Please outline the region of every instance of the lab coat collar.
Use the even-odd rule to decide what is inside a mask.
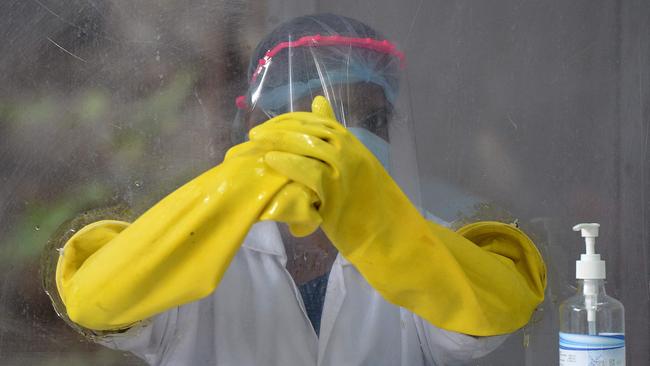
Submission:
[[[279,229],[278,230],[277,223],[271,221],[262,221],[253,225],[243,243],[242,247],[252,250],[267,254],[281,256],[286,263],[286,253]]]
[[[338,257],[337,257],[341,266],[347,266],[352,264],[344,257],[339,253],[338,252]]]

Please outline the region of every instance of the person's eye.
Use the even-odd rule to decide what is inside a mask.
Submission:
[[[380,110],[374,112],[370,115],[363,119],[359,125],[364,128],[370,131],[379,131],[385,128],[387,124],[387,117],[385,111]]]

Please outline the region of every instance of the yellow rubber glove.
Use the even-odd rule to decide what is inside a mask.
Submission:
[[[278,217],[287,216],[286,207],[300,211],[309,202],[310,192],[288,182],[287,178],[271,171],[263,162],[261,156],[248,144],[232,148],[232,158],[198,177],[169,195],[131,224],[110,220],[93,223],[78,231],[66,244],[57,264],[56,281],[58,290],[71,320],[84,327],[97,330],[120,329],[170,308],[207,296],[215,289],[248,231],[278,192],[296,194],[298,205],[282,204],[284,209],[275,211]]]
[[[258,147],[270,151],[263,157],[266,163],[282,175],[313,190],[319,198],[318,212],[324,232],[336,247],[386,300],[410,310],[441,328],[478,336],[510,333],[526,324],[535,308],[543,299],[546,282],[545,267],[541,257],[531,240],[517,228],[496,222],[484,222],[467,226],[457,233],[424,219],[373,155],[357,139],[335,120],[331,108],[323,97],[316,97],[312,106],[313,113],[297,112],[281,115],[251,130],[249,137]],[[301,229],[292,227],[294,234]]]
[[[98,330],[120,329],[165,310],[206,296],[214,290],[250,227],[257,220],[264,219],[288,222],[295,234],[305,235],[316,229],[321,221],[321,213],[313,208],[322,206],[322,198],[304,184],[268,170],[262,159],[263,154],[252,142],[236,146],[230,150],[224,162],[175,191],[144,214],[132,224],[107,220],[89,225],[76,233],[66,244],[58,263],[56,277],[58,290],[71,320],[85,327]],[[503,229],[514,237],[512,246],[502,246],[505,240],[498,230],[489,229],[485,231],[497,238],[482,234],[473,240],[489,249],[479,259],[514,261],[518,271],[534,273],[533,268],[540,263],[535,254],[521,250],[527,239],[515,229]],[[329,105],[315,103],[315,109],[328,111]],[[444,301],[453,302],[453,293],[445,294]],[[450,243],[459,239],[458,235],[445,231],[451,236]],[[463,234],[472,239],[473,229]],[[445,327],[445,322],[432,323]],[[512,270],[511,277],[518,276]]]

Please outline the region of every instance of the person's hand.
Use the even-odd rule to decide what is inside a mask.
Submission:
[[[287,181],[280,190],[271,197],[264,197],[266,204],[258,217],[258,221],[276,221],[288,224],[293,235],[300,237],[309,235],[319,228],[322,220],[316,208],[320,205],[320,200],[314,191],[302,184],[283,176],[264,163],[264,156],[268,151],[261,148],[259,144],[249,141],[232,147],[226,154],[223,164],[228,164],[232,161],[243,159],[255,159],[255,165],[249,165],[248,169],[252,169],[254,174],[257,170],[261,174],[266,175],[270,173],[281,176]],[[245,180],[238,183],[243,185],[249,184]]]
[[[269,151],[263,156],[266,164],[279,173],[314,192],[318,200],[313,202],[313,208],[323,220],[322,227],[338,249],[345,253],[352,249],[351,244],[347,246],[344,232],[355,231],[359,221],[377,221],[376,225],[390,224],[380,221],[390,207],[381,202],[391,191],[402,193],[374,155],[360,141],[335,119],[334,114],[324,97],[315,97],[312,106],[312,112],[293,112],[276,117],[252,129],[249,134],[251,142],[257,149]],[[401,199],[408,201],[402,194]],[[355,235],[354,242],[359,242]]]

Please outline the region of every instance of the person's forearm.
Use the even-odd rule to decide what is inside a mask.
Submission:
[[[287,179],[275,174],[258,174],[254,167],[258,159],[243,158],[230,161],[225,169],[222,165],[210,170],[169,195],[131,224],[113,221],[105,221],[92,224],[76,233],[65,246],[57,267],[57,287],[71,320],[87,328],[101,330],[122,328],[175,306],[207,296],[215,289],[248,231],[273,195],[286,184]]]
[[[414,224],[419,214],[413,210],[413,217],[404,216],[409,210],[396,210],[402,216],[393,218],[394,226],[373,234],[366,242],[351,246],[351,251],[342,253],[388,301],[408,309],[437,327],[474,336],[489,336],[509,333],[525,325],[536,307],[543,299],[546,282],[544,265],[541,257],[533,244],[521,231],[507,224],[487,222],[473,224],[454,232],[437,224],[426,222],[427,227]],[[400,222],[408,223],[406,231],[399,228]],[[374,244],[379,239],[382,245]]]

